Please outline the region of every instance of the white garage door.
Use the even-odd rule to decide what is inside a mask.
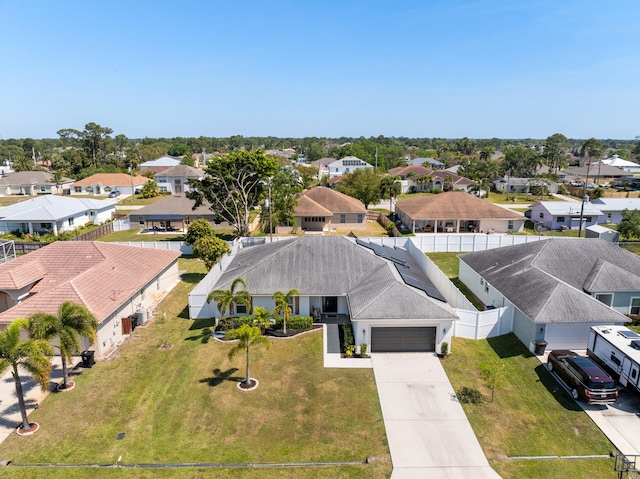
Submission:
[[[562,324],[547,324],[545,334],[545,340],[548,344],[546,347],[547,350],[557,349],[586,350],[589,331],[593,323],[564,323]]]
[[[435,351],[436,327],[373,327],[371,330],[371,352],[430,352]]]

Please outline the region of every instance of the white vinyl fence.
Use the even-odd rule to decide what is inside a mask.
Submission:
[[[453,336],[470,339],[484,339],[498,336],[506,334],[512,331],[513,323],[513,316],[511,307],[505,307],[482,311],[473,311],[461,309],[457,309],[456,312],[460,319],[453,322]]]
[[[185,255],[192,255],[192,246],[188,245],[182,241],[131,241],[129,242],[116,242],[116,244],[140,247],[145,248],[159,249],[164,250],[179,251]]]
[[[480,234],[433,234],[431,235],[420,235],[409,238],[412,243],[423,252],[467,252],[482,251],[501,247],[534,242],[542,240],[552,239],[554,237],[538,236],[514,235]]]

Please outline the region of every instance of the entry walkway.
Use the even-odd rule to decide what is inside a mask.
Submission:
[[[499,475],[490,467],[484,454],[437,356],[433,353],[396,353],[382,354],[372,354],[373,367],[393,465],[392,479],[415,479],[419,478],[442,479],[500,479]]]

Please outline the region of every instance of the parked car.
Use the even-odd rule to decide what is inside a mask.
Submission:
[[[572,397],[577,400],[581,398],[589,404],[611,404],[616,402],[618,395],[618,391],[613,380],[608,374],[589,358],[577,355],[575,352],[566,350],[554,350],[549,353],[547,365],[548,369],[556,374],[566,385],[571,392]]]
[[[113,191],[111,191],[108,196],[109,198],[113,198],[119,196],[121,193],[119,191],[115,190]]]

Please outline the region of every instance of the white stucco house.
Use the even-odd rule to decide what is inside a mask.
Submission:
[[[175,166],[164,169],[158,173],[155,174],[155,179],[161,192],[169,192],[173,194],[180,194],[190,191],[189,180],[201,180],[205,174],[203,170],[186,165],[179,164]]]
[[[61,194],[68,193],[74,180],[67,178],[61,178],[58,184],[54,179],[54,175],[48,172],[42,171],[27,171],[13,172],[4,170],[0,179],[0,196],[24,195],[28,196],[50,194]]]
[[[240,249],[211,287],[211,291],[228,289],[235,278],[243,278],[252,297],[252,307],[261,306],[272,312],[275,305],[272,295],[278,290],[284,293],[296,288],[301,294],[291,302],[292,315],[314,316],[316,322],[352,322],[356,345],[366,343],[370,352],[439,351],[443,341],[451,342],[453,324],[459,317],[406,250],[379,246],[341,236],[303,236],[297,238]],[[194,296],[190,295],[190,314],[194,317],[221,317],[215,302],[196,305]],[[235,305],[235,316],[249,313],[243,305]]]
[[[615,225],[620,223],[622,219],[622,213],[625,209],[630,210],[640,210],[640,198],[599,198],[593,201],[593,203],[601,212],[602,214],[598,219],[598,224],[611,224]]]
[[[98,320],[97,342],[91,348],[98,357],[106,355],[130,336],[132,329],[132,317],[142,310],[147,314],[179,281],[178,259],[180,252],[120,245],[104,242],[58,241],[36,251],[29,253],[0,265],[0,329],[12,321],[39,312],[55,314],[62,302],[69,301],[85,306]],[[90,348],[88,343],[83,340],[82,349]]]
[[[460,255],[459,278],[484,304],[498,308],[508,307],[511,315],[512,331],[532,352],[539,343],[546,349],[585,349],[591,325],[622,324],[630,320],[623,314],[640,313],[640,257],[602,239],[553,238],[537,242],[504,247]]]
[[[122,173],[98,173],[74,182],[71,195],[86,195],[107,196],[113,191],[118,191],[124,195],[131,195],[141,190],[145,183],[151,180],[140,175],[134,176]]]
[[[589,201],[582,202],[578,201],[542,201],[531,206],[531,220],[535,225],[539,225],[549,230],[576,229],[583,229],[600,223],[599,219],[603,214],[598,205]],[[582,228],[580,226],[582,220]]]
[[[330,179],[342,176],[345,174],[352,173],[359,169],[374,169],[374,166],[354,156],[348,156],[335,161],[327,165],[329,178]]]
[[[109,200],[97,200],[85,198],[74,198],[66,196],[45,195],[4,207],[0,207],[0,232],[7,232],[18,231],[32,234],[36,232],[40,233],[51,232],[55,235],[65,232],[74,230],[79,226],[83,226],[90,222],[95,224],[111,220],[115,212],[115,201]]]
[[[620,168],[625,171],[632,173],[640,173],[640,164],[619,158],[617,155],[613,155],[611,158],[600,160],[599,163],[615,167]]]

